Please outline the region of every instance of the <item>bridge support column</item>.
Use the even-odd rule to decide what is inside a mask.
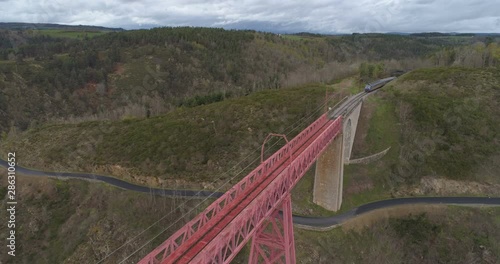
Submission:
[[[347,120],[343,123],[344,143],[344,163],[348,163],[350,159],[352,151],[354,141],[357,130],[357,127],[360,114],[362,106],[362,102],[360,103],[359,103],[357,107],[355,107],[349,115],[345,120]]]
[[[344,135],[340,133],[329,145],[317,160],[313,194],[313,202],[331,211],[337,211],[341,208],[342,198],[343,181],[344,153],[343,149],[344,147]]]
[[[289,193],[282,203],[282,208],[275,210],[271,216],[267,219],[267,223],[262,225],[255,233],[252,240],[251,249],[249,260],[249,264],[260,263],[279,263],[296,264],[293,230],[291,202],[291,197]],[[281,209],[282,211],[282,215],[278,214]]]

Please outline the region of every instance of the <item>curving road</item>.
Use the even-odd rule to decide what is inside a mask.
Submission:
[[[124,189],[138,192],[149,193],[162,196],[173,196],[196,197],[207,197],[211,196],[215,198],[219,197],[224,193],[218,192],[206,191],[184,190],[164,189],[145,187],[147,186],[138,185],[109,176],[101,175],[97,174],[81,173],[55,172],[48,172],[29,169],[16,165],[16,172],[27,175],[36,176],[49,177],[66,178],[99,181]],[[5,160],[0,159],[0,166],[7,167],[8,165]]]
[[[293,220],[294,224],[315,228],[327,228],[342,224],[346,221],[366,213],[379,209],[402,205],[419,204],[465,205],[470,206],[484,205],[489,206],[500,206],[500,197],[413,197],[409,198],[400,198],[384,200],[365,204],[338,215],[327,217],[317,217],[293,216]],[[133,184],[113,177],[103,175],[83,173],[49,172],[34,170],[26,168],[20,166],[16,166],[16,171],[22,174],[34,176],[65,178],[91,180],[99,181],[127,190],[146,193],[152,193],[157,195],[166,196],[201,197],[219,197],[224,193],[218,192],[186,190],[160,189]],[[7,167],[8,165],[6,161],[0,159],[0,166]]]
[[[313,217],[293,216],[293,223],[309,227],[316,227],[323,228],[334,227],[360,215],[374,211],[374,210],[392,207],[402,205],[429,204],[454,205],[477,206],[500,206],[500,197],[424,197],[411,197],[407,198],[398,198],[378,201],[365,204],[350,210],[342,214],[329,217]]]

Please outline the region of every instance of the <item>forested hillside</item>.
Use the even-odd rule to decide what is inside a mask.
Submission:
[[[316,118],[324,109],[321,105],[326,91],[334,95],[362,90],[362,85],[352,77],[333,85],[310,85],[288,89],[261,91],[247,96],[196,107],[179,109],[158,117],[109,121],[83,122],[76,124],[47,125],[35,128],[0,143],[0,150],[16,151],[18,165],[51,171],[75,171],[108,174],[132,182],[155,187],[211,190],[229,187],[260,162],[260,146],[269,132],[286,133],[289,140]],[[366,135],[353,150],[353,157],[362,157],[391,146],[391,150],[381,159],[370,164],[353,164],[345,167],[346,173],[343,198],[343,211],[376,200],[409,195],[498,195],[499,145],[499,71],[493,68],[473,69],[462,67],[440,67],[416,70],[402,76],[367,99],[363,105],[358,131],[365,131]],[[168,225],[172,227],[132,257],[131,263],[148,253],[198,212],[192,203],[176,207],[185,201],[177,197],[159,197],[127,191],[99,183],[75,180],[63,181],[38,177],[19,176],[19,203],[25,207],[19,213],[19,240],[34,246],[21,248],[20,261],[28,263],[80,263],[97,262],[118,249],[105,263],[118,263]],[[376,257],[377,263],[398,262],[421,263],[423,259],[455,263],[457,259],[475,259],[481,256],[490,260],[498,256],[498,211],[467,209],[437,209],[429,216],[407,217],[415,208],[395,208],[397,218],[384,223],[385,211],[360,219],[360,233],[344,233],[341,228],[325,233],[295,230],[297,259],[305,263],[326,263],[332,259],[341,262],[368,262]],[[314,174],[312,169],[298,184],[292,197],[294,213],[317,215],[317,207],[311,206]],[[344,249],[346,244],[352,244],[345,254],[329,254]],[[7,193],[6,180],[0,183],[0,193]],[[248,254],[243,252],[235,263],[245,262]],[[334,105],[343,96],[336,96],[328,105]],[[269,144],[265,147],[269,154],[276,150]],[[183,221],[175,222],[176,218],[187,212]],[[385,248],[376,248],[378,241],[384,241]],[[130,246],[118,248],[132,238]],[[155,227],[142,232],[146,227],[156,222]],[[0,233],[7,231],[7,225],[2,225]],[[9,260],[3,254],[0,261]],[[422,239],[415,244],[415,237]]]
[[[495,43],[484,43],[484,39],[471,37],[435,38],[373,34],[342,36],[318,36],[280,35],[250,31],[228,31],[221,29],[197,28],[158,28],[154,29],[106,33],[98,36],[75,39],[48,36],[41,31],[25,30],[0,30],[0,131],[5,132],[25,129],[42,122],[58,120],[119,119],[129,116],[144,116],[161,114],[180,106],[193,106],[223,100],[228,97],[242,96],[263,89],[275,89],[313,82],[326,82],[357,73],[360,61],[370,61],[363,80],[390,74],[394,70],[404,70],[444,63],[442,58],[446,57],[446,63],[453,63],[456,56],[448,55],[457,47],[477,42],[484,47],[482,52],[499,51]],[[437,53],[444,47],[448,47],[446,52]]]

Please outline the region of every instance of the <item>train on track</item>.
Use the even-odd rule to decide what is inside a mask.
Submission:
[[[367,84],[364,89],[366,93],[367,92],[368,93],[380,88],[389,82],[396,78],[397,77],[389,77],[387,78],[381,79]]]

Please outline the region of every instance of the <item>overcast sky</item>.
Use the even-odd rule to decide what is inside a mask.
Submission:
[[[126,29],[145,28],[164,26],[193,26],[218,27],[280,32],[298,32],[339,33],[366,32],[427,32],[431,31],[450,32],[500,32],[500,0],[336,0],[309,0],[305,1],[275,0],[241,0],[237,1],[225,0],[104,0],[0,0],[0,22],[56,23],[78,25],[93,25],[113,27],[122,27]]]

